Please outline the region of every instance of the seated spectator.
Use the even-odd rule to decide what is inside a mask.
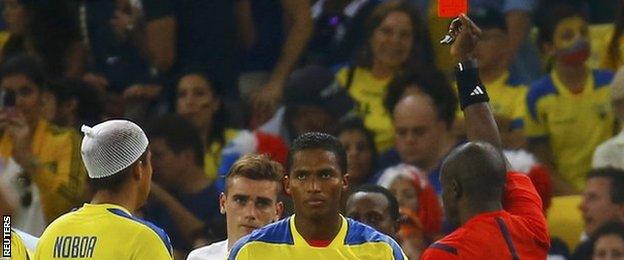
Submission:
[[[304,133],[314,131],[328,133],[335,133],[337,124],[342,117],[352,108],[352,102],[345,92],[337,86],[333,73],[329,70],[320,66],[307,66],[293,72],[290,76],[284,91],[284,107],[280,108],[275,114],[272,119],[259,128],[261,131],[281,137],[284,142],[288,144],[295,138]]]
[[[442,213],[441,204],[433,188],[429,183],[424,173],[418,169],[412,166],[402,164],[384,170],[377,184],[388,189],[397,198],[402,218],[398,234],[399,242],[411,259],[418,259],[422,251],[431,243],[441,237],[442,231],[443,211]]]
[[[222,105],[219,93],[213,84],[213,80],[208,75],[197,72],[187,72],[180,77],[177,86],[177,97],[176,112],[184,117],[192,123],[199,131],[201,144],[203,144],[204,156],[204,170],[209,179],[214,180],[217,178],[217,172],[221,158],[221,152],[224,146],[236,136],[239,131],[225,127],[226,115]]]
[[[95,125],[102,121],[104,107],[101,95],[94,87],[80,80],[74,79],[69,79],[51,82],[48,87],[53,97],[53,108],[49,110],[53,113],[53,122],[57,125],[62,127],[71,128],[78,130],[83,124],[88,125]]]
[[[591,255],[592,243],[586,238],[593,236],[600,227],[606,223],[612,221],[624,221],[624,171],[612,168],[600,168],[591,170],[587,176],[587,181],[584,192],[582,202],[579,206],[585,223],[584,238],[581,244],[578,245],[573,254],[573,259],[590,259]]]
[[[278,198],[282,185],[281,181],[284,173],[283,167],[278,163],[271,160],[265,155],[245,155],[236,161],[226,176],[227,188],[219,197],[220,211],[227,219],[227,239],[192,251],[189,255],[188,260],[202,260],[225,259],[230,248],[241,238],[254,230],[279,220],[283,210],[283,204]]]
[[[374,182],[374,175],[377,170],[378,156],[374,141],[373,135],[363,124],[362,120],[356,117],[352,117],[341,122],[337,136],[347,153],[347,159],[350,185],[350,189],[357,189],[357,187],[366,183]]]
[[[4,6],[3,13],[10,35],[0,54],[0,59],[4,61],[13,55],[21,53],[40,57],[42,61],[43,70],[48,78],[66,77],[71,78],[80,78],[84,74],[87,57],[85,47],[82,41],[78,24],[73,17],[71,8],[68,1],[31,1],[10,0],[3,2]]]
[[[373,10],[382,1],[376,0],[335,0],[331,1],[321,0],[313,4],[311,8],[313,23],[314,21],[314,32],[309,44],[307,53],[305,58],[307,64],[321,64],[327,66],[343,64],[352,58],[355,52],[365,39],[365,22],[368,18]]]
[[[527,90],[527,86],[522,84],[520,80],[511,76],[509,68],[502,64],[500,59],[507,54],[507,49],[502,47],[506,46],[508,39],[508,33],[505,18],[502,14],[492,9],[487,9],[471,13],[470,17],[482,30],[482,34],[475,51],[476,57],[479,61],[479,76],[483,83],[487,88],[491,107],[500,130],[504,148],[511,149],[523,148],[525,145],[523,131],[523,118],[526,113],[525,100]]]
[[[614,118],[609,102],[610,89],[608,85],[612,77],[610,72],[589,69],[586,65],[590,47],[588,41],[586,18],[581,12],[568,5],[555,5],[549,9],[546,20],[539,29],[538,38],[539,45],[552,61],[552,71],[532,84],[527,95],[526,104],[528,113],[524,131],[528,139],[529,149],[551,170],[554,183],[555,194],[575,194],[580,192],[585,184],[584,177],[590,168],[592,154],[598,145],[613,135],[614,125]]]
[[[167,231],[171,238],[176,256],[184,256],[193,248],[195,244],[204,241],[216,241],[224,238],[226,233],[222,229],[223,220],[220,213],[217,199],[219,194],[213,184],[213,180],[206,176],[203,169],[204,157],[203,149],[197,129],[190,122],[178,115],[170,115],[157,118],[150,125],[147,132],[152,152],[155,184],[152,184],[151,195],[153,199],[145,208],[145,218]]]
[[[77,133],[73,130],[59,127],[42,118],[41,103],[41,96],[44,86],[44,73],[41,66],[34,57],[17,55],[4,62],[0,74],[0,83],[5,99],[4,107],[0,113],[0,128],[3,132],[0,141],[0,158],[2,162],[0,172],[14,174],[2,177],[9,182],[12,189],[9,193],[20,194],[20,207],[17,211],[16,226],[31,234],[39,236],[46,225],[62,214],[79,205],[84,199],[85,170],[79,158],[79,150],[80,140]],[[34,185],[30,185],[31,180]]]
[[[433,71],[427,73],[410,74],[398,77],[391,83],[385,102],[386,108],[392,112],[392,122],[394,126],[395,138],[395,149],[381,155],[380,162],[382,162],[381,169],[401,163],[415,166],[427,173],[429,182],[434,188],[437,194],[441,195],[441,185],[439,179],[439,171],[442,160],[452,148],[456,146],[459,142],[451,132],[457,108],[457,101],[449,84],[441,73]]]
[[[419,69],[428,65],[430,61],[426,57],[427,36],[423,30],[421,21],[416,10],[409,3],[402,1],[386,1],[376,7],[367,21],[366,36],[360,51],[353,64],[338,71],[337,78],[341,86],[346,89],[357,104],[356,112],[364,119],[365,126],[375,134],[375,143],[380,152],[384,152],[392,147],[394,137],[392,128],[391,115],[383,108],[383,101],[388,89],[388,83],[399,74]]]
[[[598,146],[594,152],[592,163],[592,168],[613,167],[620,169],[624,169],[624,127],[618,135],[604,142]],[[611,83],[611,104],[616,118],[621,126],[623,126],[624,120],[624,66],[618,70]]]
[[[399,211],[399,205],[397,200],[393,194],[387,189],[377,185],[366,184],[356,188],[347,199],[345,207],[346,216],[355,220],[362,222],[395,239],[398,237],[399,221],[400,216]]]
[[[592,243],[592,260],[621,259],[624,257],[624,225],[620,222],[610,222],[606,223],[599,228],[591,239]]]

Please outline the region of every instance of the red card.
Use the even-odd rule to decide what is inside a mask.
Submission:
[[[468,0],[438,0],[438,16],[440,17],[449,18],[453,18],[457,17],[462,13],[467,13],[468,11]]]

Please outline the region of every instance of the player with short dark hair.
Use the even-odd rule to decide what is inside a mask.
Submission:
[[[287,167],[288,173],[284,179],[285,191],[292,196],[296,214],[285,219],[256,231],[238,241],[231,250],[229,259],[361,259],[365,258],[388,259],[406,259],[405,255],[393,239],[359,222],[343,217],[340,213],[341,198],[348,188],[348,179],[346,154],[338,139],[330,135],[312,132],[304,134],[295,139],[289,151]]]

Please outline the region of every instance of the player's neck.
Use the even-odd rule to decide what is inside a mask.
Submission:
[[[295,226],[297,230],[306,241],[315,240],[333,240],[340,230],[342,223],[342,218],[337,214],[323,218],[316,218],[312,219],[299,215],[296,216],[295,221]]]
[[[135,193],[126,191],[120,191],[119,193],[115,193],[108,191],[102,190],[97,192],[96,192],[91,201],[91,204],[112,204],[120,206],[126,209],[132,213],[137,209],[135,203],[136,199]]]
[[[474,203],[465,207],[459,207],[466,210],[460,210],[459,217],[460,217],[460,221],[462,225],[474,217],[478,215],[486,213],[491,212],[499,211],[503,209],[500,202],[492,202],[488,203],[480,203],[478,204]]]

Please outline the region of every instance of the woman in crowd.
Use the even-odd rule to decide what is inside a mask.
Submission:
[[[427,47],[428,37],[419,18],[416,10],[409,3],[401,1],[387,1],[377,6],[367,21],[367,31],[366,40],[352,65],[341,69],[337,75],[340,85],[346,88],[352,97],[358,104],[357,112],[364,118],[365,126],[375,134],[375,143],[380,152],[387,151],[393,144],[393,132],[390,116],[383,106],[383,99],[385,95],[388,83],[398,74],[410,70],[416,70],[420,67],[432,62],[426,55],[431,53]]]
[[[176,112],[191,121],[199,130],[204,147],[205,154],[204,159],[205,164],[204,167],[206,173],[210,179],[215,180],[217,176],[217,172],[221,158],[221,150],[231,139],[235,137],[238,131],[234,129],[226,128],[226,115],[223,109],[220,97],[212,81],[208,75],[197,72],[187,72],[180,77],[177,86],[177,101]]]
[[[378,156],[373,137],[373,135],[363,124],[362,119],[355,117],[347,119],[341,123],[339,131],[337,136],[347,153],[347,158],[349,178],[349,185],[352,190],[363,184],[370,182],[377,168],[377,162]]]

